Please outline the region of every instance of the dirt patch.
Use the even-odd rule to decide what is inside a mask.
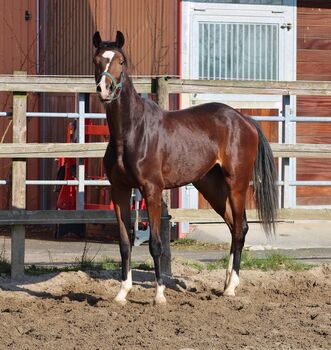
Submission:
[[[221,292],[225,274],[224,270],[207,272],[199,272],[178,262],[173,262],[174,278],[167,283],[173,287],[166,290],[168,305],[156,308],[152,302],[154,294],[153,281],[153,273],[135,270],[133,274],[134,286],[126,306],[120,307],[112,301],[119,287],[118,272],[69,272],[29,278],[19,284],[13,284],[5,278],[0,278],[0,349],[163,349],[312,349],[331,349],[331,330],[330,265],[321,266],[305,272],[295,272],[281,271],[275,272],[241,271],[241,285],[235,298],[223,297]]]

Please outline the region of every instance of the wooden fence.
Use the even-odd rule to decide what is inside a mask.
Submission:
[[[15,75],[11,76],[0,76],[0,91],[13,91],[13,144],[0,144],[0,158],[13,158],[12,185],[12,204],[13,210],[0,212],[0,224],[8,224],[12,226],[12,246],[11,255],[12,267],[11,274],[14,279],[20,278],[24,273],[24,252],[25,224],[68,223],[87,222],[91,223],[114,222],[115,218],[114,212],[101,210],[95,211],[88,210],[66,211],[26,211],[26,158],[55,158],[59,157],[88,158],[103,157],[107,143],[71,144],[60,143],[38,144],[26,143],[26,134],[27,92],[95,93],[95,85],[93,79],[89,77],[51,77]],[[241,81],[201,81],[160,78],[149,79],[145,78],[134,79],[134,85],[139,93],[157,93],[159,103],[163,109],[168,109],[169,93],[224,93],[247,94],[267,94],[287,96],[294,95],[318,95],[327,96],[331,95],[331,82],[263,82]],[[163,271],[170,273],[169,219],[176,222],[189,221],[193,222],[214,221],[222,221],[213,210],[202,210],[164,209],[162,213],[162,234],[165,251],[162,260]],[[331,158],[331,145],[293,144],[271,144],[275,157],[287,158],[292,157],[308,157]],[[280,211],[280,219],[318,219],[331,220],[331,210],[319,210],[288,209]],[[257,220],[255,211],[248,211],[248,220]],[[148,220],[145,212],[139,212],[142,221]],[[132,217],[136,219],[136,214],[133,210]],[[169,203],[167,193],[164,200]]]

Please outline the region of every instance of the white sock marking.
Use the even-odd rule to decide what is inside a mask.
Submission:
[[[230,279],[228,284],[224,292],[224,295],[229,296],[235,296],[235,290],[236,288],[239,284],[239,277],[236,271],[234,270],[233,270],[230,276]]]
[[[229,259],[228,266],[226,271],[225,288],[226,289],[229,283],[230,278],[233,267],[233,263],[234,255],[235,254],[231,253]]]
[[[126,301],[126,297],[129,292],[132,288],[132,272],[131,269],[128,273],[128,275],[127,280],[121,282],[121,288],[116,297],[115,296],[115,301],[124,304]]]
[[[162,304],[166,303],[166,299],[164,295],[165,286],[163,285],[159,285],[157,282],[156,284],[156,290],[155,303],[158,304]]]

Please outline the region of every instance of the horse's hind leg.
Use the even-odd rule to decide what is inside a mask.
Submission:
[[[216,212],[222,216],[231,231],[232,239],[229,263],[226,272],[225,288],[224,295],[235,295],[234,292],[239,283],[239,274],[241,254],[244,244],[245,238],[248,228],[245,212],[245,203],[246,193],[248,185],[248,181],[234,181],[233,178],[225,177],[223,171],[219,166],[215,166],[211,171],[200,180],[193,185],[200,191]]]
[[[239,275],[241,256],[245,241],[245,237],[248,231],[248,227],[244,208],[241,207],[241,202],[245,203],[245,194],[234,194],[240,198],[234,200],[240,203],[237,207],[237,204],[231,204],[232,213],[232,217],[231,224],[229,225],[231,232],[232,236],[232,240],[230,252],[230,256],[228,266],[226,272],[226,277],[224,289],[224,295],[230,296],[234,296],[236,287],[239,285]]]
[[[131,215],[130,206],[131,188],[121,188],[118,186],[112,186],[112,190],[111,192],[120,233],[120,250],[122,265],[121,277],[122,281],[121,284],[121,288],[114,300],[118,303],[122,305],[126,304],[126,299],[127,295],[132,288],[131,256],[132,241],[131,228]]]
[[[230,251],[230,256],[228,264],[226,271],[226,277],[224,285],[224,290],[226,290],[228,285],[229,285],[231,274],[233,269],[233,265],[234,253],[232,248],[234,248],[234,244],[232,243]],[[247,222],[246,213],[244,210],[244,216],[242,224],[242,233],[244,239],[249,229]],[[238,269],[238,273],[239,275],[239,271]]]
[[[228,202],[229,204],[226,209],[225,215],[225,219],[230,229],[232,237],[230,256],[225,285],[224,295],[230,296],[234,296],[236,287],[239,285],[239,275],[241,256],[245,241],[245,237],[248,231],[245,209],[245,203],[247,190],[249,182],[249,178],[246,180],[242,178],[237,178],[234,176],[225,178],[229,189],[228,194]]]

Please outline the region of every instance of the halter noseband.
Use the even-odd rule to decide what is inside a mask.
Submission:
[[[120,82],[117,82],[114,76],[108,72],[106,71],[105,71],[99,76],[104,76],[109,77],[112,83],[109,88],[108,90],[112,92],[110,93],[113,93],[113,95],[111,99],[111,101],[117,100],[119,97],[121,93],[122,89],[122,84],[124,80],[124,76],[123,71],[121,72],[120,77]],[[112,85],[114,85],[114,89],[112,90],[110,90],[110,89]]]

